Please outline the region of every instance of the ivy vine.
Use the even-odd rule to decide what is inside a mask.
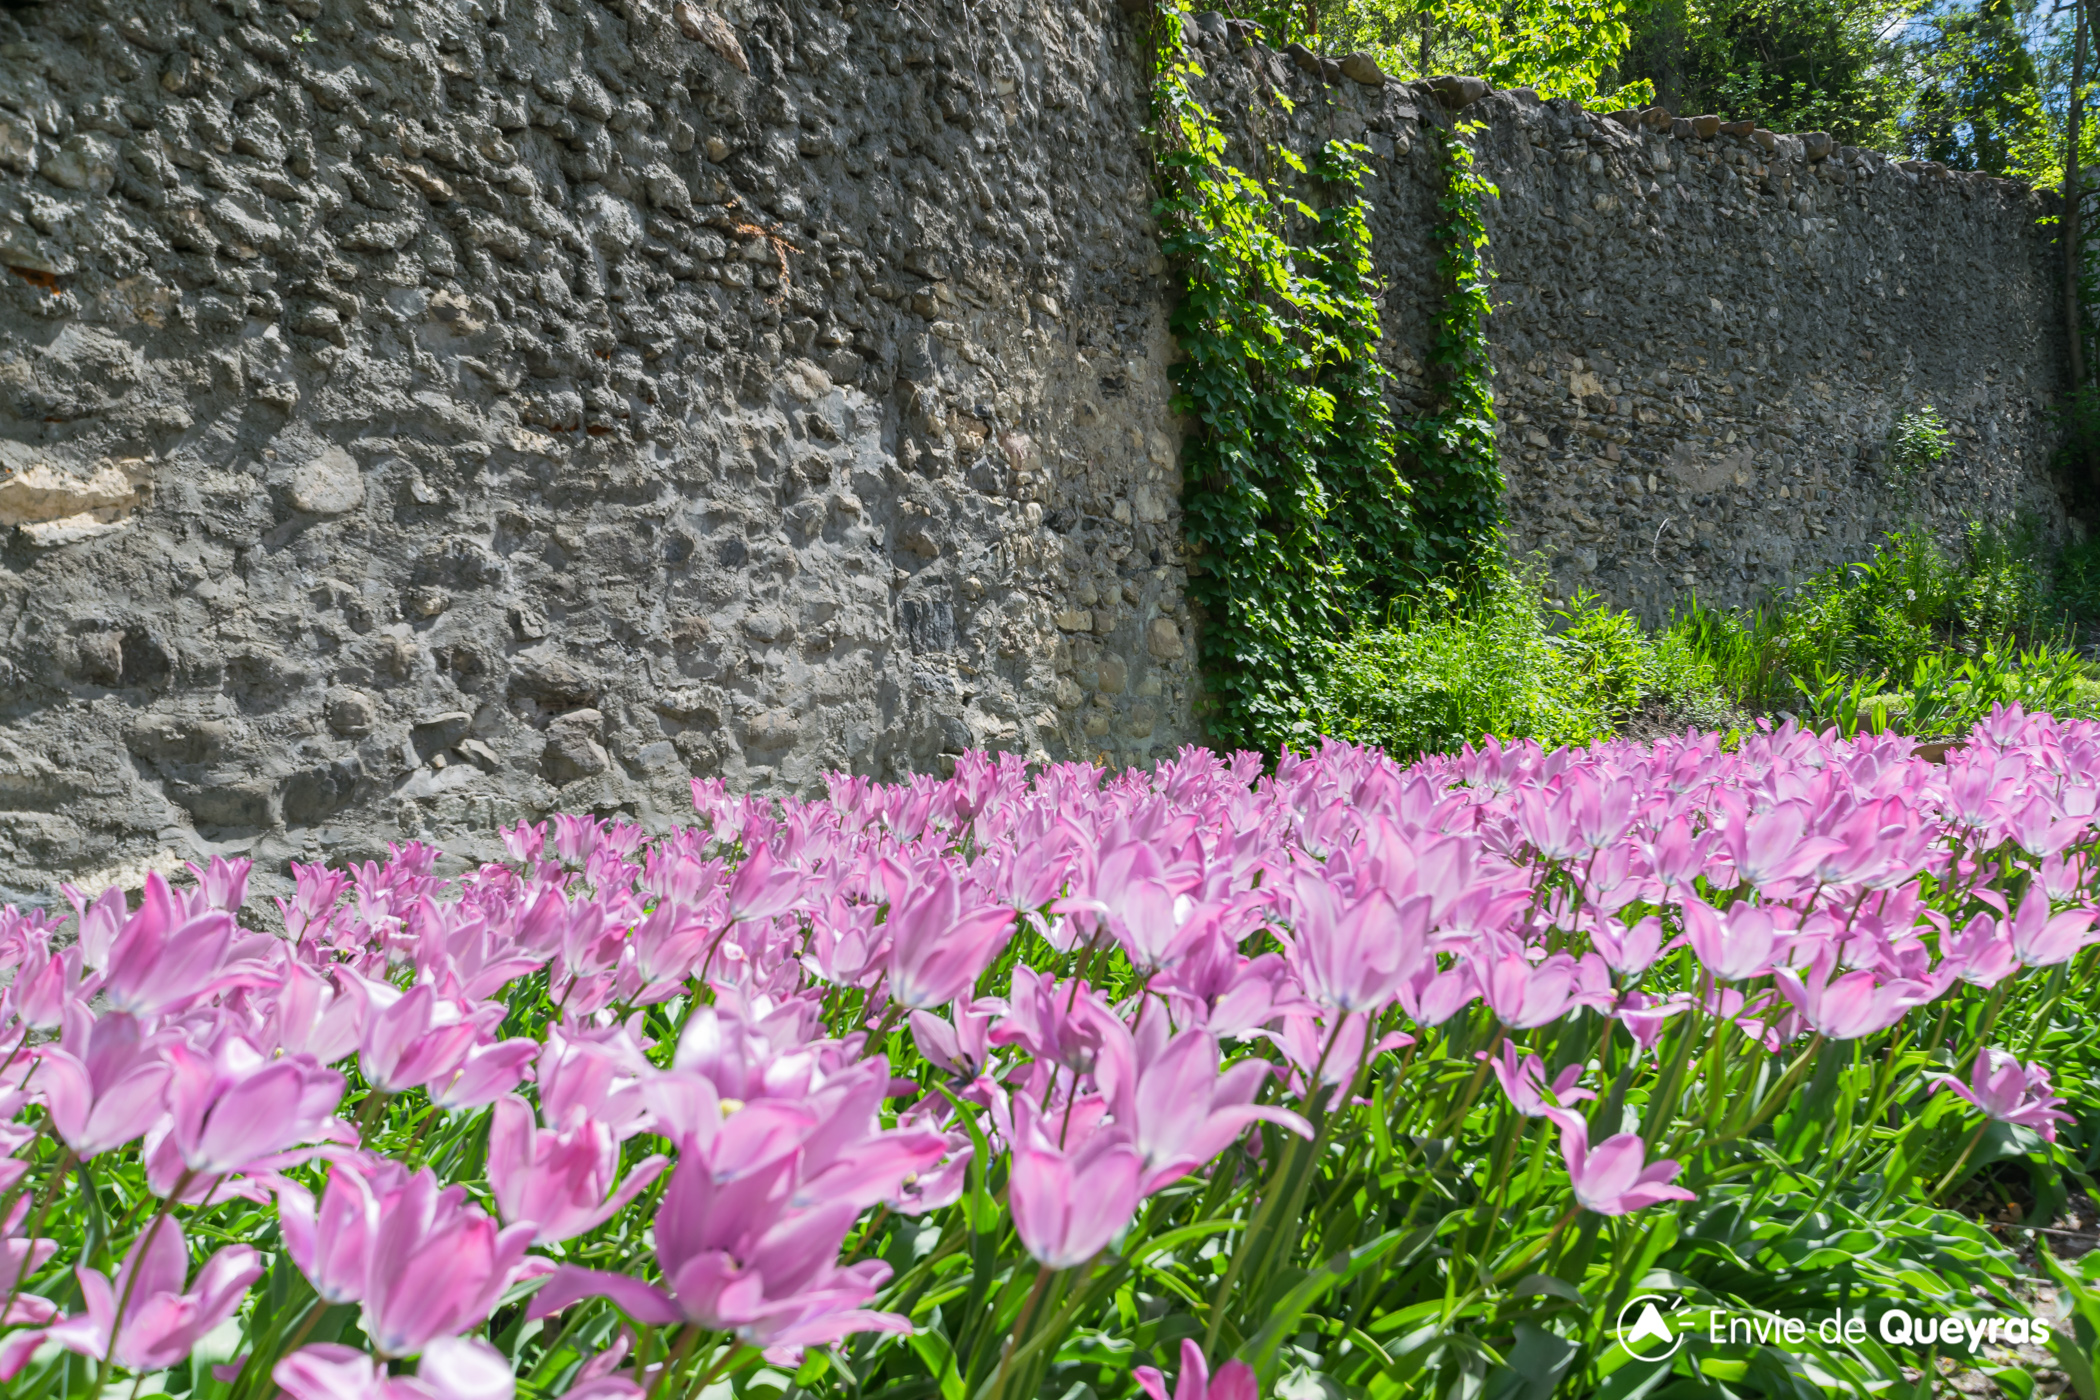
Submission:
[[[1479,122],[1447,128],[1425,122],[1425,130],[1438,144],[1445,187],[1438,204],[1444,220],[1432,231],[1442,249],[1438,270],[1447,291],[1426,358],[1440,394],[1434,410],[1405,429],[1405,446],[1418,465],[1419,511],[1431,556],[1444,569],[1476,567],[1501,529],[1504,481],[1499,464],[1486,322],[1491,310],[1484,253],[1488,241],[1483,204],[1499,192],[1474,168],[1472,152],[1463,137],[1482,128]]]
[[[1267,149],[1274,175],[1251,174],[1228,161],[1229,137],[1191,89],[1202,68],[1182,50],[1177,10],[1159,13],[1154,102],[1164,252],[1184,276],[1183,296],[1169,320],[1184,357],[1175,367],[1175,408],[1196,423],[1184,450],[1183,531],[1191,556],[1189,592],[1202,614],[1198,660],[1207,680],[1207,725],[1219,743],[1271,750],[1291,738],[1329,641],[1439,572],[1472,559],[1497,524],[1500,500],[1484,323],[1488,308],[1479,253],[1486,240],[1478,201],[1493,188],[1474,174],[1463,142],[1447,140],[1443,271],[1454,286],[1429,357],[1440,391],[1434,414],[1400,429],[1389,406],[1364,179],[1366,147],[1330,139],[1307,160],[1278,145]],[[1413,458],[1429,490],[1420,494],[1400,472],[1402,458]]]

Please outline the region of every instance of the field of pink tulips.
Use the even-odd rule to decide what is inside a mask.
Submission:
[[[696,785],[696,825],[665,837],[587,817],[505,832],[511,861],[444,878],[421,845],[353,869],[297,868],[296,894],[264,910],[236,861],[134,894],[68,890],[68,915],[8,910],[0,924],[0,1382],[10,1398],[187,1395],[203,1400],[673,1400],[1043,1400],[1758,1395],[1927,1395],[1920,1371],[1971,1370],[2025,1400],[2048,1367],[2092,1400],[2100,1276],[2055,1258],[2036,1233],[2100,1163],[2094,978],[2100,727],[2001,710],[1933,762],[1907,738],[1779,731],[1556,751],[1493,745],[1404,767],[1343,744],[1275,764],[1193,750],[1149,775],[969,757],[950,781],[834,779],[828,800],[775,803]],[[1668,1320],[1629,1342],[1619,1319],[1648,1298]]]

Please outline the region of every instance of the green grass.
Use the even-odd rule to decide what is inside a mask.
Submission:
[[[1621,733],[1693,726],[1733,731],[1761,717],[1791,714],[1820,727],[1895,729],[1926,736],[1960,733],[2001,702],[2066,714],[2100,714],[2100,679],[2072,646],[2081,623],[2100,619],[2100,545],[2073,545],[2049,560],[2032,529],[1972,524],[1954,551],[1916,530],[1890,535],[1869,561],[1822,570],[1758,608],[1726,611],[1690,599],[1658,633],[1586,595],[1564,610],[1546,607],[1543,574],[1534,566],[1492,573],[1461,589],[1441,585],[1380,625],[1363,627],[1328,648],[1299,726],[1302,738],[1327,734],[1380,745],[1398,757],[1449,749],[1486,735],[1574,746]]]

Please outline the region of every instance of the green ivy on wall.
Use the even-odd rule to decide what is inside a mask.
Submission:
[[[1169,320],[1184,357],[1175,368],[1176,408],[1197,424],[1184,450],[1183,533],[1191,554],[1189,593],[1202,612],[1198,660],[1207,681],[1207,724],[1216,743],[1273,750],[1291,737],[1327,643],[1441,571],[1472,563],[1498,524],[1500,498],[1486,342],[1480,199],[1493,189],[1473,171],[1465,144],[1441,132],[1450,192],[1442,202],[1443,271],[1453,288],[1429,356],[1440,394],[1433,416],[1397,429],[1389,408],[1364,181],[1366,148],[1331,139],[1307,161],[1280,147],[1267,151],[1280,175],[1254,176],[1227,161],[1227,135],[1190,89],[1202,70],[1182,49],[1178,10],[1159,10],[1154,101],[1164,252],[1184,277],[1183,297]],[[1413,488],[1398,468],[1403,456],[1413,459],[1421,481]]]
[[[1487,243],[1483,204],[1497,189],[1474,169],[1472,152],[1462,137],[1480,129],[1478,122],[1448,129],[1427,122],[1424,129],[1438,144],[1446,188],[1438,203],[1444,219],[1432,232],[1443,249],[1438,266],[1448,294],[1437,317],[1427,359],[1440,396],[1433,413],[1412,423],[1403,434],[1407,450],[1418,464],[1418,511],[1431,553],[1441,568],[1473,568],[1499,532],[1504,482],[1498,459],[1486,322],[1491,309],[1483,254]]]

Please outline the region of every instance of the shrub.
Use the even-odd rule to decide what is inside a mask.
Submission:
[[[1326,649],[1300,730],[1302,739],[1324,734],[1373,745],[1399,758],[1460,747],[1490,734],[1552,745],[1583,744],[1612,733],[1614,722],[1640,700],[1652,652],[1635,619],[1603,609],[1587,596],[1561,615],[1562,630],[1552,630],[1538,573],[1494,571],[1464,590],[1446,589],[1433,602],[1418,601],[1383,626],[1362,629]]]

